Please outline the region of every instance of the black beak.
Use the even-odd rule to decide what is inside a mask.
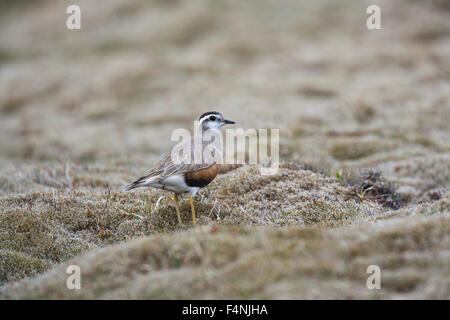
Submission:
[[[226,124],[234,124],[237,123],[231,120],[226,120],[226,119],[222,121]]]

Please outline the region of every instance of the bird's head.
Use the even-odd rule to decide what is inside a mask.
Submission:
[[[227,124],[235,124],[235,122],[234,121],[225,119],[221,113],[219,112],[211,111],[209,112],[203,113],[199,118],[199,125],[202,129],[202,131],[211,130],[217,129],[218,130],[223,126]]]

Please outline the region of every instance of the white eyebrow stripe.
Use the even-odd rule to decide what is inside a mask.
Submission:
[[[209,114],[205,116],[199,120],[199,124],[202,124],[203,122],[204,121],[209,118],[209,117],[213,115],[217,117],[221,116],[218,114]]]
[[[206,120],[209,116],[210,115],[206,116],[205,116],[199,120],[199,123],[202,124],[204,120]]]

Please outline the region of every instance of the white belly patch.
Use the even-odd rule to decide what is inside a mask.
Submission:
[[[180,175],[171,176],[162,178],[158,176],[150,178],[146,181],[145,186],[147,186],[161,189],[171,191],[177,193],[184,193],[192,191],[190,187],[184,182],[184,178]]]

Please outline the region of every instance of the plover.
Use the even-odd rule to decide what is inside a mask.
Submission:
[[[193,224],[196,224],[196,219],[194,203],[194,198],[197,192],[202,188],[207,186],[218,174],[220,167],[220,161],[216,161],[222,158],[220,128],[227,124],[235,124],[234,121],[224,119],[222,113],[211,111],[202,114],[199,118],[199,128],[192,138],[185,142],[177,146],[170,152],[166,154],[148,174],[138,179],[132,183],[124,187],[124,191],[128,191],[140,187],[151,187],[174,192],[174,201],[179,224],[182,224],[178,201],[178,196],[182,194],[189,194],[192,213]]]

